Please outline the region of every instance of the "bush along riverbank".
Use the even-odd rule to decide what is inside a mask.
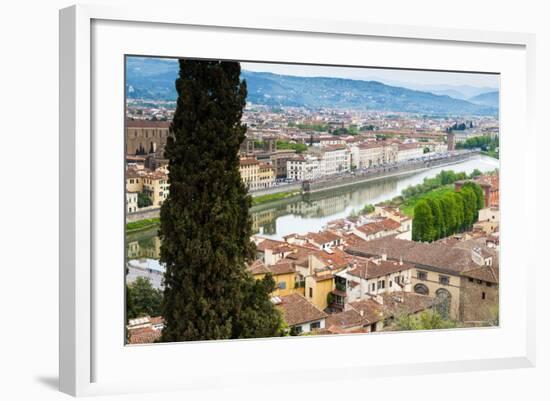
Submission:
[[[418,200],[428,193],[437,189],[442,189],[441,193],[448,192],[443,190],[444,189],[449,190],[456,181],[468,179],[473,179],[483,174],[480,170],[476,169],[469,175],[464,172],[457,173],[452,170],[443,170],[434,177],[432,178],[425,178],[421,184],[410,186],[402,190],[401,195],[397,196],[390,200],[382,202],[378,205],[397,207],[400,208],[402,212],[412,217],[414,213],[414,206]]]
[[[160,217],[155,218],[145,219],[132,222],[126,223],[126,234],[144,231],[160,226]],[[252,206],[254,206],[277,201],[289,198],[300,195],[302,193],[299,191],[290,191],[265,195],[252,198]]]
[[[252,206],[260,205],[261,204],[280,200],[289,198],[295,196],[300,195],[300,191],[290,191],[288,192],[283,192],[265,195],[262,195],[257,197],[253,197],[252,200]]]
[[[146,219],[132,222],[126,223],[126,233],[130,233],[135,232],[147,230],[155,227],[159,225],[160,225],[160,218],[153,218],[149,219]]]

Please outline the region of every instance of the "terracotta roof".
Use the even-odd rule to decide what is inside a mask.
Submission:
[[[346,252],[354,255],[365,256],[380,256],[385,253],[389,259],[398,260],[401,258],[404,262],[409,263],[426,268],[432,268],[432,270],[453,274],[458,274],[473,267],[477,266],[473,261],[469,250],[459,248],[440,243],[424,243],[399,239],[389,236],[369,241],[366,241],[360,244],[346,248]]]
[[[366,279],[374,278],[388,275],[394,273],[414,268],[414,265],[407,263],[402,263],[395,261],[388,261],[390,260],[376,262],[361,258],[354,258],[354,260],[349,262],[351,264],[356,263],[355,267],[350,268],[347,272],[347,274],[361,278]]]
[[[269,239],[262,239],[262,241],[257,244],[256,247],[257,251],[263,252],[267,249],[274,249],[281,246],[289,246],[286,242]]]
[[[461,272],[463,276],[491,283],[498,284],[499,280],[499,269],[494,266],[480,266]]]
[[[340,269],[348,266],[348,262],[346,253],[339,249],[333,249],[331,253],[327,253],[326,251],[321,251],[317,250],[314,254],[314,256],[321,261],[327,266],[329,266],[334,269]]]
[[[324,281],[328,280],[332,280],[334,277],[332,273],[326,273],[324,274],[316,274],[312,276],[316,282]]]
[[[305,237],[312,240],[318,244],[323,244],[338,240],[340,237],[335,234],[325,230],[317,233],[311,233],[313,232],[308,233]]]
[[[264,274],[270,273],[270,271],[261,260],[255,260],[254,262],[247,267],[248,271],[253,275]]]
[[[325,322],[325,327],[329,329],[338,327],[342,328],[346,328],[365,325],[365,324],[369,324],[368,320],[364,317],[362,317],[358,311],[353,309],[341,312],[332,314],[328,316]]]
[[[293,273],[297,272],[293,264],[289,262],[282,262],[282,261],[273,265],[267,266],[267,269],[274,275],[278,275],[285,274]]]
[[[401,291],[397,292],[393,292],[382,294],[383,303],[383,307],[387,315],[395,316],[401,313],[409,314],[413,314],[432,307],[434,303],[434,298],[412,292],[406,292]]]
[[[376,234],[376,233],[384,231],[391,231],[399,229],[401,225],[396,221],[389,218],[385,218],[385,219],[365,224],[356,228],[358,230],[368,235]]]
[[[128,332],[129,336],[128,341],[129,344],[139,344],[152,343],[161,337],[161,330],[154,329],[151,327],[143,327],[145,328],[133,329],[129,329]]]
[[[364,299],[348,303],[349,307],[356,311],[364,318],[370,323],[374,323],[380,321],[384,319],[384,309],[382,305],[372,299]]]
[[[282,311],[284,318],[288,325],[292,326],[322,319],[327,317],[327,314],[319,309],[300,294],[292,294],[285,296],[279,296],[281,302],[275,306]]]
[[[159,316],[157,317],[152,317],[151,316],[150,321],[152,325],[164,324],[164,320],[163,317]]]
[[[241,166],[246,165],[259,165],[260,163],[258,160],[249,158],[247,159],[242,159],[240,160],[240,164]]]

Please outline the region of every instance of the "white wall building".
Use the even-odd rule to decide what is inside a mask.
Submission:
[[[138,208],[138,193],[136,192],[126,192],[126,209],[127,213],[137,212]]]
[[[349,172],[351,169],[351,152],[346,146],[331,146],[323,148],[321,152],[319,152],[320,166],[320,176],[328,176],[340,173]]]
[[[406,144],[400,144],[398,147],[398,154],[397,161],[400,162],[411,160],[423,157],[424,153],[424,148],[421,144],[417,143],[410,143]]]
[[[314,156],[308,155],[302,155],[291,159],[287,161],[287,177],[291,179],[302,181],[307,180],[312,180],[320,177],[321,172],[320,169],[320,162],[318,158]]]

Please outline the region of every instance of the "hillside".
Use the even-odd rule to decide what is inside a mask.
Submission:
[[[443,95],[391,86],[375,81],[365,81],[339,78],[317,77],[302,77],[259,72],[243,71],[242,76],[248,84],[248,101],[253,103],[274,106],[291,106],[298,107],[355,109],[445,115],[493,115],[497,112],[496,108],[481,104],[477,104]],[[177,75],[177,61],[172,59],[128,58],[126,73],[128,98],[158,100],[175,100],[176,96],[174,81]]]
[[[493,107],[497,108],[499,105],[499,92],[497,91],[493,91],[491,92],[485,93],[469,98],[468,101],[475,104]]]

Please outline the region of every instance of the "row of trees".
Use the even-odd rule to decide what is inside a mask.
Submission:
[[[466,141],[457,143],[456,146],[457,149],[469,149],[480,148],[485,151],[489,150],[493,150],[499,147],[499,140],[498,136],[493,137],[489,136],[478,136],[476,137],[468,138]]]
[[[404,198],[408,198],[420,195],[443,186],[451,184],[459,180],[463,180],[469,178],[474,178],[482,174],[477,168],[469,176],[464,172],[455,173],[453,170],[443,170],[433,178],[425,178],[421,184],[409,186],[403,190],[401,194]]]
[[[440,197],[421,199],[415,204],[412,232],[412,239],[415,241],[430,242],[453,234],[459,232],[471,229],[472,225],[478,220],[478,212],[484,205],[484,196],[482,188],[477,184],[473,182],[467,182],[462,187],[460,191],[446,193]]]

